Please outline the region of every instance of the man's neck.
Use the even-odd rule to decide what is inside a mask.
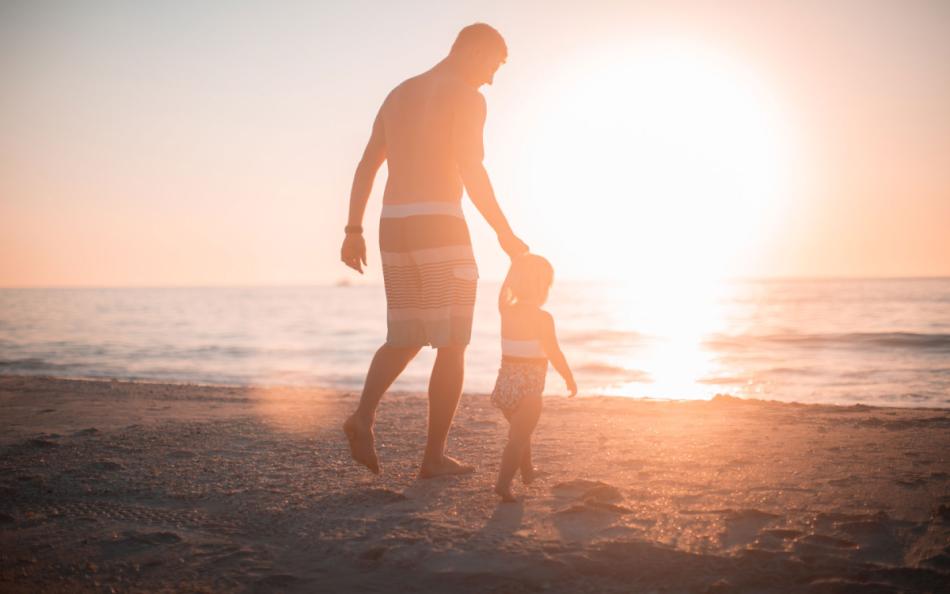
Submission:
[[[456,56],[449,55],[433,67],[433,71],[440,71],[457,78],[462,81],[467,85],[477,90],[478,86],[467,74],[467,70]]]

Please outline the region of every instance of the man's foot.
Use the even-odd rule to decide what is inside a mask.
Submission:
[[[499,495],[504,503],[516,503],[518,500],[514,495],[509,487],[503,487],[497,484],[494,490],[497,495]]]
[[[372,426],[361,422],[357,415],[352,415],[343,423],[343,430],[348,440],[352,458],[357,462],[363,465],[376,475],[381,474],[374,444],[374,436]]]
[[[475,466],[464,464],[448,456],[443,456],[439,463],[431,464],[423,462],[419,474],[419,478],[423,479],[434,478],[439,476],[468,474],[475,471]]]

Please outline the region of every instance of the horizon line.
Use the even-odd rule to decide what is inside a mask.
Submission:
[[[377,287],[383,286],[382,281],[364,282],[342,278],[335,281],[306,283],[267,283],[247,284],[235,283],[213,284],[140,284],[116,285],[101,284],[23,285],[0,285],[0,290],[57,290],[80,289],[214,289],[299,288],[332,288]],[[888,281],[911,280],[950,280],[950,274],[937,274],[933,275],[886,275],[878,276],[856,275],[814,275],[790,276],[786,275],[766,276],[736,276],[724,277],[720,280],[728,282],[784,282],[833,281]],[[595,279],[568,278],[558,279],[558,283],[597,283],[601,284],[624,283],[625,281],[617,279]],[[502,278],[481,278],[479,282],[492,283],[502,282]]]

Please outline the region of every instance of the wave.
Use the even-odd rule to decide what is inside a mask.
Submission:
[[[604,329],[596,330],[583,330],[563,331],[559,332],[561,340],[566,343],[575,344],[588,344],[594,342],[616,343],[633,342],[644,339],[644,335],[634,331],[626,330]]]
[[[41,358],[33,357],[24,357],[26,358],[0,360],[0,372],[44,372],[48,373],[55,372],[65,372],[73,369],[75,366],[69,364],[65,364],[48,361]]]
[[[641,370],[632,369],[607,363],[589,362],[576,365],[574,369],[577,373],[596,375],[601,375],[620,376],[624,378],[628,381],[642,381],[649,378],[649,374]]]
[[[864,347],[891,348],[950,351],[950,334],[936,333],[882,332],[880,333],[851,333],[805,334],[741,335],[721,335],[707,340],[705,344],[714,348],[754,348],[763,344],[795,346],[807,348],[844,347]]]

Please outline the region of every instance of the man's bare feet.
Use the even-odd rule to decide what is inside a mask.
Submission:
[[[354,414],[343,423],[343,430],[348,440],[352,457],[357,462],[363,465],[376,475],[381,474],[374,444],[374,435],[372,426],[363,422]]]
[[[419,478],[424,479],[434,478],[439,476],[468,474],[475,471],[475,466],[464,464],[455,459],[444,455],[439,463],[432,464],[423,462],[419,474]]]
[[[514,495],[509,487],[503,487],[499,485],[496,485],[494,491],[502,498],[502,502],[507,503],[514,503],[518,501],[518,500]]]

